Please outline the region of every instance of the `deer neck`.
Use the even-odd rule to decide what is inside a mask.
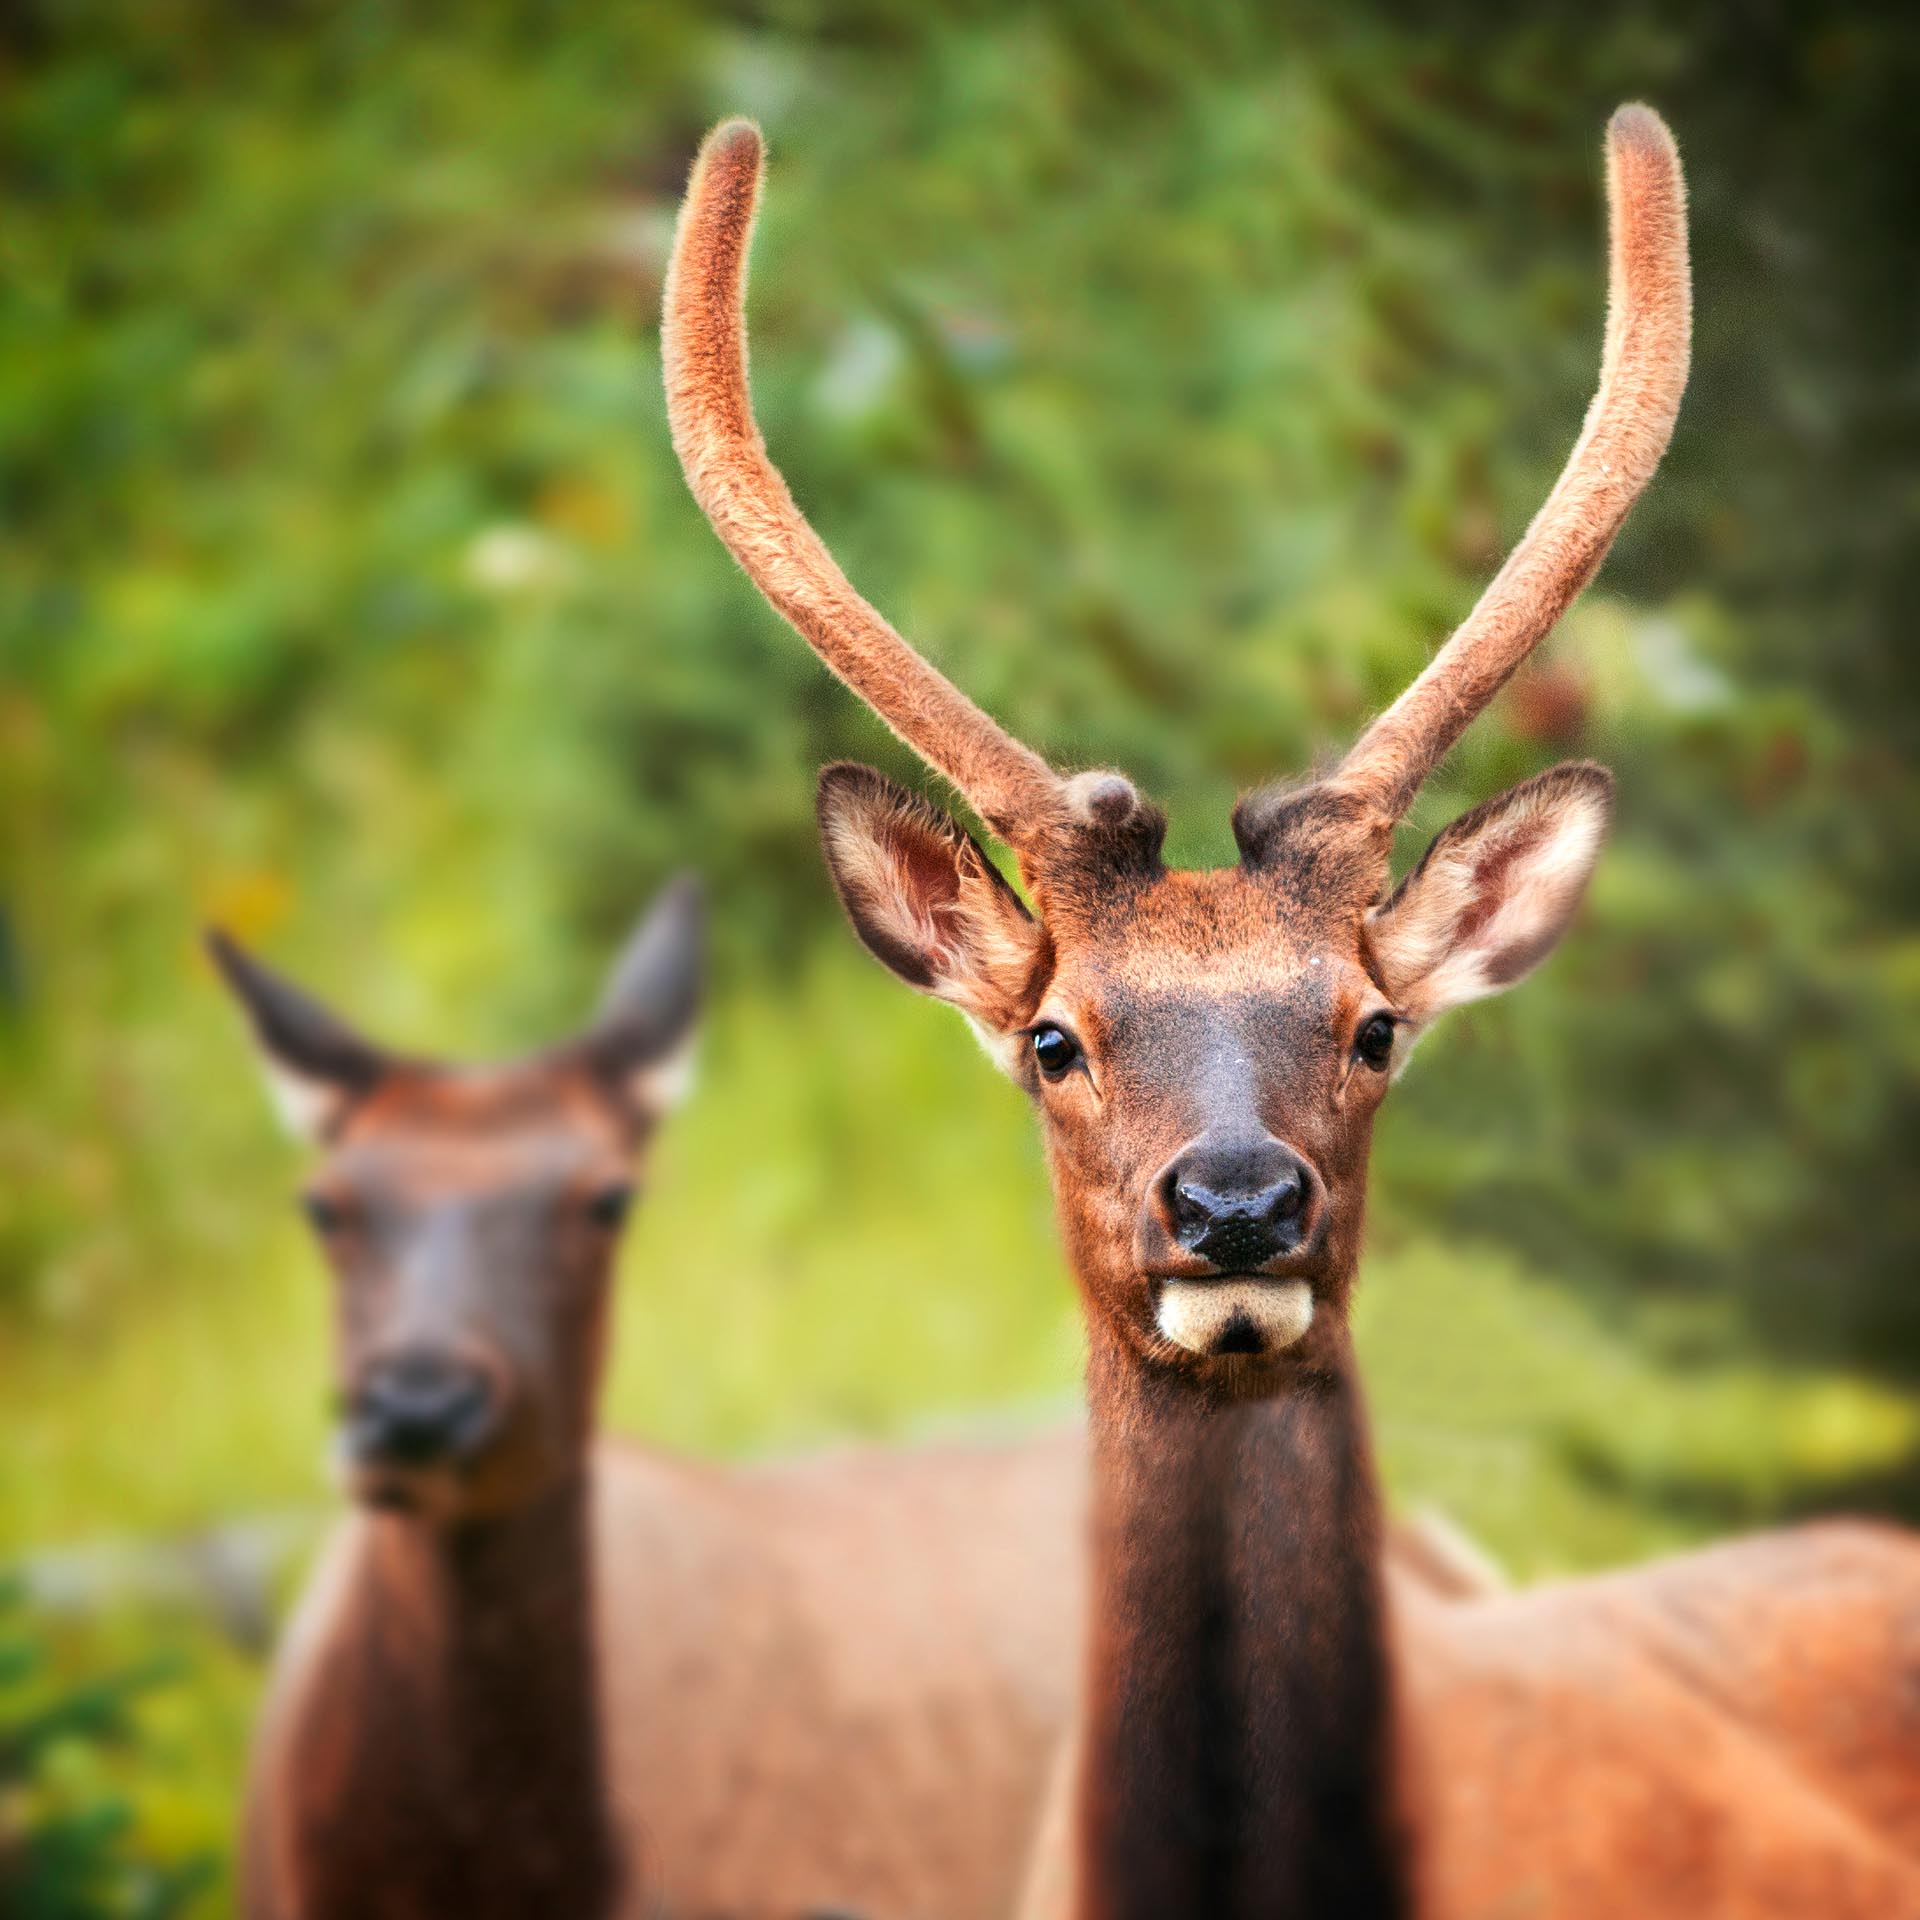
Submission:
[[[479,1920],[544,1912],[595,1920],[613,1909],[619,1875],[603,1765],[592,1615],[588,1484],[584,1471],[519,1513],[443,1529],[392,1516],[371,1522],[332,1688],[339,1765],[335,1804],[305,1823],[320,1877],[348,1895],[382,1886],[398,1911],[457,1913]],[[323,1754],[332,1743],[322,1725],[311,1744]],[[300,1910],[333,1913],[322,1899]]]
[[[1088,1371],[1095,1486],[1094,1564],[1078,1812],[1079,1920],[1245,1920],[1340,1914],[1344,1920],[1395,1920],[1409,1911],[1408,1876],[1394,1784],[1392,1689],[1383,1619],[1379,1501],[1359,1388],[1344,1337],[1338,1363],[1271,1398],[1235,1401],[1143,1364],[1110,1333],[1095,1327]]]

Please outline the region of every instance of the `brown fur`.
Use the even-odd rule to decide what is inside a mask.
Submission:
[[[648,1913],[750,1920],[842,1911],[873,1920],[995,1920],[1009,1909],[1070,1690],[1081,1575],[1084,1442],[1070,1430],[1015,1445],[847,1451],[792,1464],[724,1470],[592,1439],[618,1228],[595,1213],[595,1197],[623,1190],[658,1118],[655,1068],[681,1045],[692,1002],[670,915],[665,940],[637,941],[605,1015],[583,1042],[514,1066],[477,1069],[395,1060],[224,942],[217,949],[277,1080],[297,1082],[326,1154],[311,1182],[336,1279],[342,1404],[397,1344],[458,1352],[498,1384],[504,1410],[484,1449],[454,1465],[356,1464],[351,1483],[363,1504],[337,1531],[281,1649],[257,1741],[244,1822],[244,1910],[256,1920],[516,1920]]]
[[[1040,1109],[1062,1229],[1087,1314],[1096,1498],[1089,1637],[1078,1733],[1036,1868],[1036,1909],[1101,1920],[1297,1915],[1499,1917],[1920,1913],[1912,1808],[1920,1766],[1914,1632],[1920,1552],[1908,1539],[1794,1534],[1622,1580],[1448,1608],[1403,1586],[1387,1601],[1377,1497],[1347,1330],[1373,1117],[1409,1037],[1446,1007],[1507,986],[1544,957],[1578,905],[1605,825],[1607,781],[1597,768],[1557,768],[1457,822],[1388,901],[1391,830],[1429,770],[1592,576],[1667,445],[1685,380],[1690,319],[1683,186],[1671,137],[1648,108],[1622,108],[1608,129],[1612,297],[1598,394],[1567,469],[1518,548],[1458,633],[1324,784],[1249,797],[1235,812],[1241,865],[1217,874],[1163,871],[1160,820],[1118,775],[1088,775],[1053,792],[999,758],[1001,735],[908,652],[826,565],[751,429],[740,301],[760,142],[741,122],[719,130],[694,171],[668,298],[668,407],[693,490],[752,576],[816,649],[1015,845],[1036,912],[1012,912],[978,847],[878,775],[836,768],[819,796],[827,855],[855,930],[896,973],[962,1008]],[[1241,1331],[1216,1314],[1162,1316],[1169,1293],[1219,1281],[1257,1303],[1263,1286],[1315,1306],[1304,1337],[1294,1308]],[[1216,1243],[1186,1215],[1239,1165],[1230,1212],[1289,1193],[1286,1232],[1238,1226]],[[1271,1248],[1220,1265],[1198,1246]]]
[[[616,1019],[584,1046],[504,1069],[459,1069],[394,1061],[228,946],[223,955],[277,1073],[338,1083],[314,1109],[328,1152],[310,1187],[343,1213],[327,1240],[338,1275],[341,1396],[407,1313],[412,1337],[454,1338],[515,1383],[516,1415],[465,1473],[361,1482],[403,1511],[359,1510],[337,1529],[282,1647],[259,1733],[246,1815],[245,1911],[263,1917],[665,1913],[749,1920],[811,1911],[980,1920],[1007,1912],[1051,1752],[1064,1730],[1080,1613],[1085,1441],[1069,1430],[1010,1445],[847,1450],[805,1461],[729,1471],[591,1437],[615,1242],[579,1215],[577,1202],[626,1180],[657,1114],[631,1097],[678,1034],[657,1029],[636,1057],[631,1020]],[[496,1248],[519,1195],[531,1201],[537,1232],[498,1274],[479,1240],[469,1269],[437,1270],[431,1302],[406,1301],[404,1217],[430,1220],[475,1202],[491,1207]]]
[[[583,1837],[603,1808],[627,1913],[772,1920],[813,1912],[992,1920],[1008,1912],[1070,1693],[1080,1577],[1081,1439],[1070,1431],[1025,1446],[852,1450],[782,1465],[722,1470],[613,1442],[595,1447],[589,1477],[586,1619],[595,1653],[592,1699],[552,1688],[552,1650],[520,1630],[517,1663],[542,1719],[590,1712],[601,1751],[597,1780],[549,1774],[554,1741],[497,1699],[471,1719],[449,1722],[442,1687],[459,1613],[431,1614],[415,1586],[398,1609],[383,1564],[417,1523],[395,1515],[356,1515],[342,1524],[285,1644],[258,1739],[247,1815],[248,1913],[258,1916],[446,1916],[603,1912]],[[556,1850],[573,1878],[563,1897],[510,1871],[523,1845]],[[510,1780],[478,1781],[457,1763],[488,1753],[528,1758],[534,1798]],[[547,1558],[516,1573],[525,1585],[574,1586],[571,1569]],[[393,1644],[396,1614],[419,1618],[417,1630]],[[482,1876],[500,1905],[479,1904],[473,1888]]]
[[[1920,1546],[1897,1530],[1829,1521],[1679,1556],[1654,1567],[1446,1606],[1391,1567],[1388,1587],[1411,1817],[1419,1837],[1417,1911],[1438,1920],[1523,1914],[1549,1920],[1788,1917],[1828,1920],[1920,1915]],[[1085,1911],[1072,1842],[1076,1754],[1070,1746],[1058,1756],[1021,1920],[1058,1920]]]
[[[1198,1392],[1176,1375],[1143,1371],[1132,1353],[1097,1328],[1088,1377],[1095,1455],[1094,1575],[1079,1739],[1083,1756],[1072,1835],[1077,1914],[1120,1916],[1385,1915],[1406,1910],[1400,1809],[1390,1785],[1394,1735],[1383,1635],[1379,1518],[1363,1418],[1347,1358],[1322,1341],[1320,1360],[1285,1394],[1243,1398],[1226,1378]]]
[[[899,805],[900,791],[861,767],[843,764],[824,770],[819,788],[822,832],[836,849],[831,865],[850,910],[870,927],[869,939],[891,968],[921,990],[956,1004],[993,1031],[1016,1024],[1049,967],[1050,949],[1044,933],[978,846],[946,816],[930,806]]]
[[[1465,1000],[1515,983],[1552,949],[1579,903],[1605,838],[1611,807],[1612,777],[1592,764],[1576,763],[1552,769],[1445,828],[1388,902],[1369,916],[1366,931],[1369,962],[1386,988],[1423,1025]]]

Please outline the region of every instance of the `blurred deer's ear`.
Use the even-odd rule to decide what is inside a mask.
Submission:
[[[309,1142],[322,1142],[334,1132],[350,1107],[372,1090],[391,1068],[388,1057],[303,991],[258,962],[221,929],[210,929],[205,936],[208,951],[222,978],[247,1015],[275,1107],[291,1132]]]
[[[1502,990],[1532,970],[1560,939],[1584,893],[1609,826],[1612,776],[1591,762],[1560,765],[1483,804],[1446,827],[1389,900],[1368,918],[1366,934],[1379,979],[1412,1023],[1424,1024],[1450,1008]]]
[[[634,1111],[651,1119],[681,1100],[691,1085],[694,1039],[704,974],[705,910],[702,886],[694,877],[682,874],[664,888],[630,938],[613,971],[584,1046],[591,1065]]]
[[[820,777],[817,804],[826,856],[838,892],[856,933],[872,954],[909,985],[958,1007],[989,1034],[1004,1035],[1029,1016],[1046,977],[1051,951],[1048,936],[973,838],[945,814],[869,768],[843,763],[828,767]]]

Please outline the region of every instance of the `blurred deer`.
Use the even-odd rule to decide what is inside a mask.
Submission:
[[[715,1469],[593,1437],[617,1246],[648,1143],[680,1080],[698,995],[699,908],[686,884],[665,894],[621,960],[596,1021],[573,1043],[503,1068],[430,1064],[379,1049],[219,935],[212,951],[248,1015],[278,1104],[321,1153],[302,1200],[334,1274],[342,1478],[357,1507],[337,1531],[284,1639],[257,1739],[244,1831],[244,1909],[252,1920],[526,1920],[644,1913],[774,1920],[825,1913],[984,1920],[1007,1913],[1068,1702],[1078,1607],[1084,1446],[1072,1432],[1015,1446],[856,1451],[749,1469]]]
[[[1608,128],[1612,290],[1599,391],[1566,470],[1509,561],[1440,654],[1325,778],[1250,794],[1235,809],[1236,867],[1180,873],[1162,865],[1164,817],[1113,771],[1063,777],[974,706],[858,596],[799,512],[754,426],[745,374],[744,275],[763,162],[758,131],[736,120],[711,134],[693,171],[666,290],[662,354],[673,438],[693,493],[742,567],[822,658],[1015,852],[1031,908],[954,820],[870,769],[839,764],[820,778],[825,855],[858,937],[896,975],[960,1009],[1040,1112],[1062,1229],[1085,1305],[1095,1486],[1094,1561],[1077,1747],[1037,1870],[1032,1907],[1096,1920],[1299,1916],[1882,1916],[1920,1911],[1920,1546],[1864,1525],[1787,1531],[1624,1577],[1447,1607],[1383,1571],[1380,1502],[1348,1327],[1374,1115],[1418,1036],[1450,1008],[1511,986],[1546,957],[1577,909],[1609,823],[1610,777],[1585,762],[1555,767],[1454,821],[1396,887],[1388,865],[1394,832],[1427,775],[1591,579],[1668,443],[1687,375],[1690,301],[1682,174],[1668,130],[1646,107],[1623,107]]]

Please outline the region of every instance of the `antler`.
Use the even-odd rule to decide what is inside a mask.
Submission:
[[[824,660],[910,747],[958,788],[991,827],[1017,849],[1033,845],[1071,812],[1067,783],[956,689],[855,591],[800,512],[768,453],[753,417],[747,377],[744,301],[748,252],[762,169],[762,139],[753,123],[733,118],[714,129],[699,151],[677,228],[664,297],[662,358],[673,441],[691,489],[718,534],[760,590]]]
[[[1638,104],[1619,107],[1608,125],[1607,151],[1611,244],[1609,311],[1599,387],[1566,469],[1519,544],[1462,625],[1416,680],[1353,747],[1329,782],[1396,819],[1403,815],[1429,773],[1591,579],[1667,448],[1688,376],[1690,292],[1683,175],[1671,133],[1653,110]]]

